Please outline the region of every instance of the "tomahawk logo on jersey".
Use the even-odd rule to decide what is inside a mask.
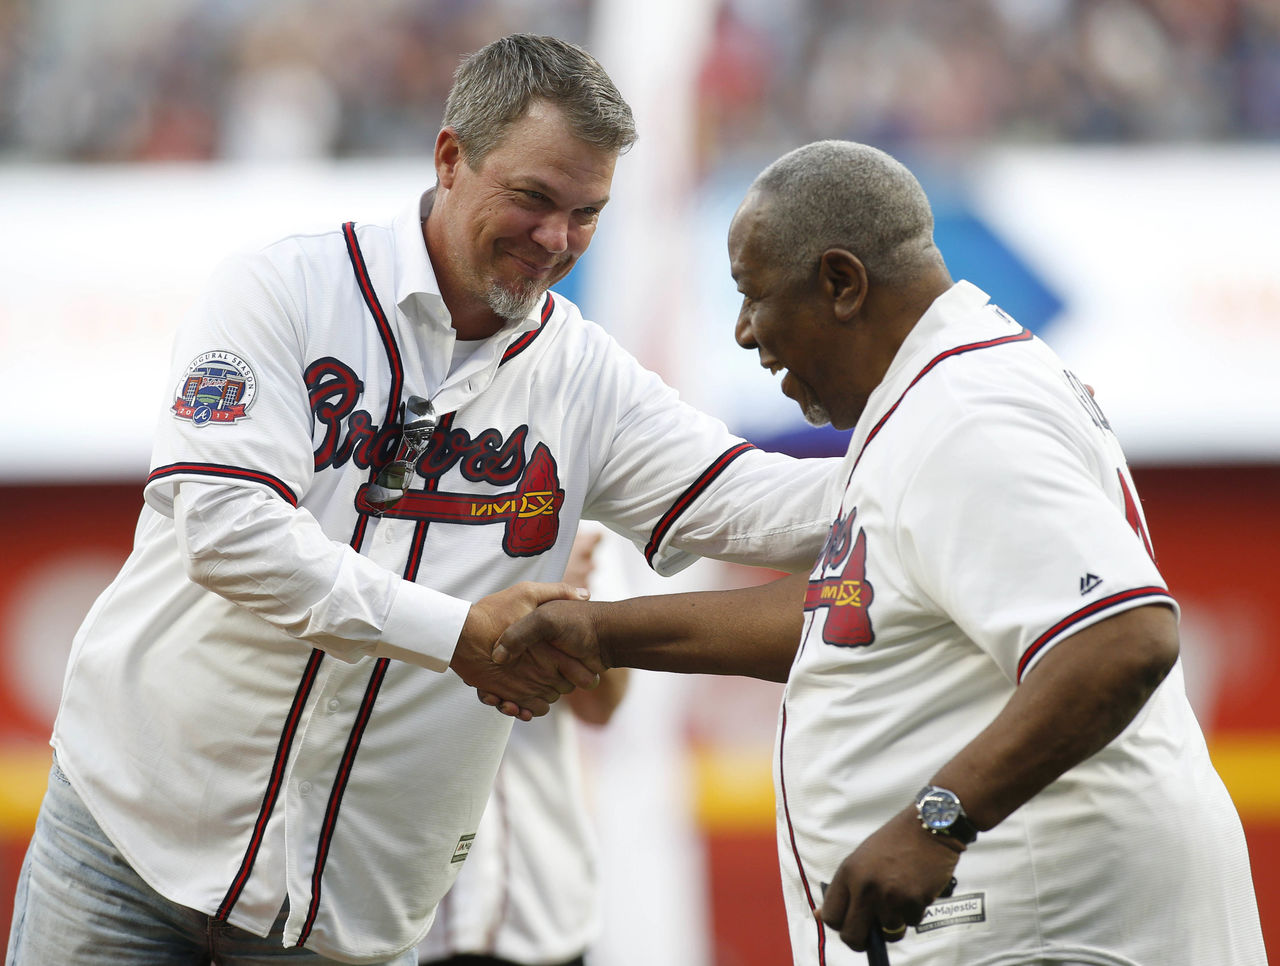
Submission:
[[[874,596],[874,589],[866,578],[866,533],[860,528],[855,539],[851,536],[857,512],[855,507],[849,514],[835,520],[806,590],[804,609],[809,612],[827,608],[827,615],[823,627],[823,640],[829,644],[848,647],[870,645],[875,639],[868,608]]]

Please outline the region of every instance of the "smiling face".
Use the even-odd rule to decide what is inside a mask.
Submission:
[[[840,430],[852,427],[858,414],[849,414],[845,396],[848,386],[847,355],[844,345],[847,333],[834,316],[832,299],[825,289],[820,270],[800,275],[768,257],[769,206],[755,192],[749,194],[732,221],[728,238],[731,271],[743,299],[735,329],[735,340],[745,349],[758,350],[761,365],[775,374],[786,370],[780,386],[784,394],[798,403],[806,420],[816,426],[830,423]]]
[[[445,302],[461,338],[478,338],[494,333],[507,319],[522,318],[531,313],[549,287],[565,277],[592,240],[600,211],[608,200],[617,152],[596,148],[575,136],[559,108],[539,100],[509,128],[504,138],[474,167],[463,159],[461,146],[450,128],[441,131],[436,144],[437,195],[425,229],[426,242]]]

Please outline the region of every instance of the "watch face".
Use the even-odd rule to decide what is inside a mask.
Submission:
[[[921,820],[927,828],[935,830],[944,830],[950,828],[960,815],[960,808],[958,800],[954,797],[934,792],[923,798],[920,803],[919,810]]]

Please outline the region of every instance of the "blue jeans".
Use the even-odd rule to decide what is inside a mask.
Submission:
[[[265,966],[282,960],[302,966],[330,966],[337,962],[303,949],[283,947],[281,941],[288,910],[282,910],[268,937],[261,937],[170,901],[148,886],[134,871],[102,831],[55,762],[18,882],[6,966],[204,966]],[[411,966],[416,962],[413,949],[382,966]]]

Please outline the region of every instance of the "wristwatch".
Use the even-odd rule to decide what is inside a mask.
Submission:
[[[945,835],[967,845],[976,839],[978,830],[967,816],[957,796],[951,790],[927,784],[917,795],[915,801],[918,816],[923,827],[935,835]]]

